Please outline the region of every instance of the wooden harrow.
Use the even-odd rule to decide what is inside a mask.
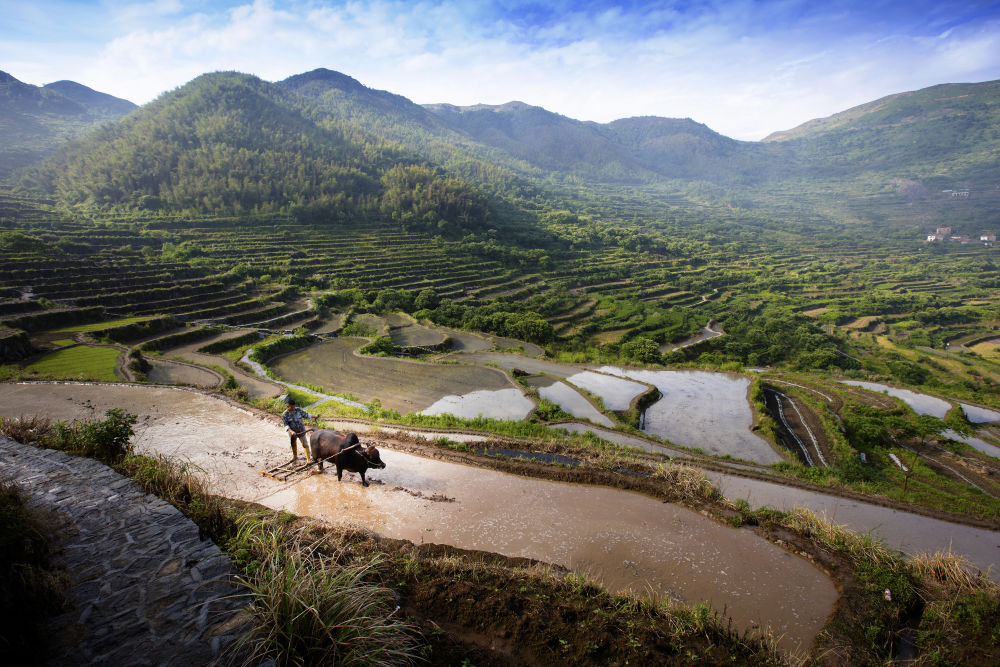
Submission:
[[[306,458],[306,463],[301,464],[295,459],[286,462],[265,471],[260,471],[260,475],[284,482],[294,475],[304,472],[317,465],[319,461],[310,461]],[[323,459],[323,463],[334,462],[339,455],[360,447],[360,442],[337,453]]]

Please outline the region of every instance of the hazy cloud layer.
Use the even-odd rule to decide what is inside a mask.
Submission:
[[[945,82],[1000,79],[1000,10],[995,3],[909,2],[827,2],[821,6],[805,0],[672,2],[495,2],[301,1],[213,2],[209,0],[151,0],[146,2],[39,0],[29,3],[0,0],[6,26],[0,38],[0,68],[33,84],[68,78],[141,104],[207,71],[240,70],[272,81],[321,66],[341,71],[369,86],[402,94],[420,103],[445,102],[461,105],[521,100],[576,118],[603,122],[632,115],[688,116],[732,137],[752,139],[889,94]]]

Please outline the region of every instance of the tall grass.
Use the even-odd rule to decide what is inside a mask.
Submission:
[[[337,547],[325,540],[310,540],[303,531],[291,532],[279,522],[262,520],[253,514],[240,518],[238,534],[230,544],[242,549],[244,573],[238,580],[247,590],[252,626],[227,653],[229,663],[255,664],[270,659],[281,667],[293,665],[398,665],[415,662],[418,650],[413,626],[400,618],[389,589],[368,581],[381,563],[379,555],[355,559],[346,563],[338,563]]]
[[[695,501],[702,502],[706,500],[719,501],[723,499],[722,493],[705,475],[702,471],[691,466],[669,462],[665,464],[659,464],[654,472],[654,476],[668,482],[673,490],[677,491],[681,496]]]

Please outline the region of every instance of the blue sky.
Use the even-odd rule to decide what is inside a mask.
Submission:
[[[750,140],[890,94],[941,83],[1000,79],[1000,2],[729,0],[643,2],[480,0],[397,1],[393,0],[254,0],[238,1],[190,0],[0,0],[0,69],[34,85],[66,78],[141,104],[210,70],[240,70],[274,81],[321,66],[340,71],[373,88],[386,89],[420,103],[497,104],[516,99],[575,118],[603,122],[635,115],[689,117],[732,137]]]

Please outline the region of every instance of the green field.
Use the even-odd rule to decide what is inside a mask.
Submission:
[[[45,378],[62,379],[93,380],[113,382],[122,380],[114,373],[121,351],[117,349],[106,347],[77,346],[55,351],[28,365],[23,369],[26,375],[35,375]]]
[[[82,324],[58,329],[47,332],[48,333],[85,333],[95,331],[99,331],[110,328],[147,321],[154,318],[145,317],[132,317],[86,324]]]

